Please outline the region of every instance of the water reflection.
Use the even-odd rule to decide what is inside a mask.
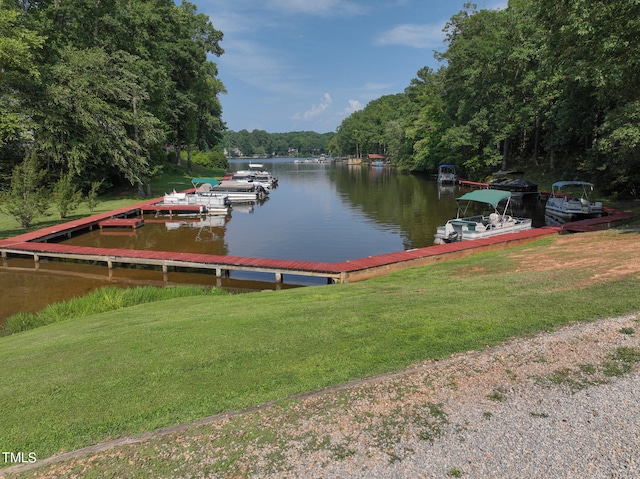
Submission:
[[[432,245],[436,228],[457,214],[455,199],[467,191],[457,186],[440,186],[429,178],[397,172],[394,168],[326,163],[295,163],[290,158],[261,161],[279,180],[278,188],[269,195],[268,201],[253,205],[235,205],[230,215],[204,218],[179,216],[169,217],[146,215],[144,226],[135,230],[96,230],[63,239],[64,244],[110,248],[140,249],[300,260],[335,262]],[[55,261],[42,261],[37,271],[32,260],[13,258],[0,265],[0,286],[10,300],[0,311],[0,319],[18,311],[35,311],[54,301],[84,294],[102,285],[113,284],[123,285],[154,284],[161,286],[184,283],[220,286],[234,290],[274,289],[273,275],[233,272],[231,278],[218,278],[210,271],[193,272],[170,270],[166,276],[158,269],[119,267],[110,272],[103,264],[93,265]],[[535,203],[513,213],[534,218],[534,226],[544,225],[544,208]],[[285,287],[323,283],[322,279],[294,278],[285,275]],[[232,170],[248,169],[248,161],[233,161]]]

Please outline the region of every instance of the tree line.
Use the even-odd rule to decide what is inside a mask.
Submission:
[[[480,179],[495,170],[517,167],[550,171],[555,178],[594,180],[604,193],[637,197],[640,176],[640,3],[623,0],[509,0],[508,8],[501,10],[479,10],[469,3],[445,25],[446,51],[435,53],[443,65],[436,71],[426,67],[420,70],[403,93],[375,100],[343,121],[329,145],[345,154],[384,153],[399,167],[413,171],[434,170],[440,162],[455,163],[469,178]]]
[[[196,6],[184,0],[179,5],[171,0],[0,0],[0,181],[6,186],[14,169],[25,158],[45,172],[48,184],[69,177],[75,186],[86,191],[98,182],[105,188],[126,181],[132,184],[146,184],[171,151],[180,162],[182,150],[206,150],[220,142],[224,128],[218,95],[225,91],[214,62],[208,60],[208,55],[221,56],[222,33],[214,28],[207,16],[197,13]]]
[[[255,155],[269,157],[306,156],[316,156],[320,154],[330,154],[328,144],[335,133],[319,133],[311,131],[305,131],[281,133],[269,133],[263,130],[254,129],[250,132],[244,129],[239,131],[228,130],[223,134],[222,146],[226,149],[230,156],[251,156]]]

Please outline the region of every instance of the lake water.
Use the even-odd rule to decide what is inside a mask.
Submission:
[[[336,163],[296,163],[291,159],[260,160],[280,181],[264,203],[251,206],[235,206],[228,217],[214,217],[204,222],[186,219],[158,222],[148,221],[135,232],[94,230],[63,241],[68,244],[114,248],[147,249],[282,259],[336,262],[432,245],[435,229],[457,214],[455,199],[466,191],[457,186],[439,187],[435,181],[425,177],[399,173],[392,168]],[[0,265],[0,287],[6,296],[0,311],[0,319],[19,311],[36,311],[52,302],[84,294],[102,285],[173,284],[184,283],[222,286],[231,290],[274,289],[273,275],[233,272],[230,279],[217,280],[212,273],[170,272],[166,279],[159,270],[121,267],[109,272],[105,266],[42,260],[37,272],[31,259],[11,258]],[[321,279],[285,277],[284,287],[324,283]],[[232,170],[248,169],[248,161],[232,161]],[[540,210],[525,213],[540,225]]]

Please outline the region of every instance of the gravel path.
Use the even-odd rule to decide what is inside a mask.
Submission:
[[[323,413],[308,416],[294,436],[302,439],[305,426],[314,431],[314,437],[330,437],[330,446],[309,453],[295,441],[288,442],[289,453],[283,466],[290,470],[271,474],[267,477],[380,478],[441,478],[454,477],[477,478],[640,478],[640,374],[636,363],[640,360],[639,316],[635,315],[567,328],[555,333],[541,335],[529,340],[518,340],[488,351],[468,354],[437,363],[426,363],[403,376],[349,390],[347,401],[327,421]],[[301,407],[308,410],[326,407],[326,400],[319,398],[307,400]],[[254,477],[265,477],[263,469]]]
[[[253,411],[180,428],[130,445],[121,445],[25,473],[32,477],[136,477],[143,472],[145,477],[366,478],[524,478],[528,479],[561,478],[640,478],[640,318],[639,314],[576,325],[528,339],[517,340],[480,352],[472,352],[441,361],[429,361],[397,374],[379,377]]]

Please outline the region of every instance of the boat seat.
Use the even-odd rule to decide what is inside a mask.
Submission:
[[[500,221],[500,219],[499,215],[495,213],[491,213],[489,216],[489,223],[492,225],[498,225]]]

